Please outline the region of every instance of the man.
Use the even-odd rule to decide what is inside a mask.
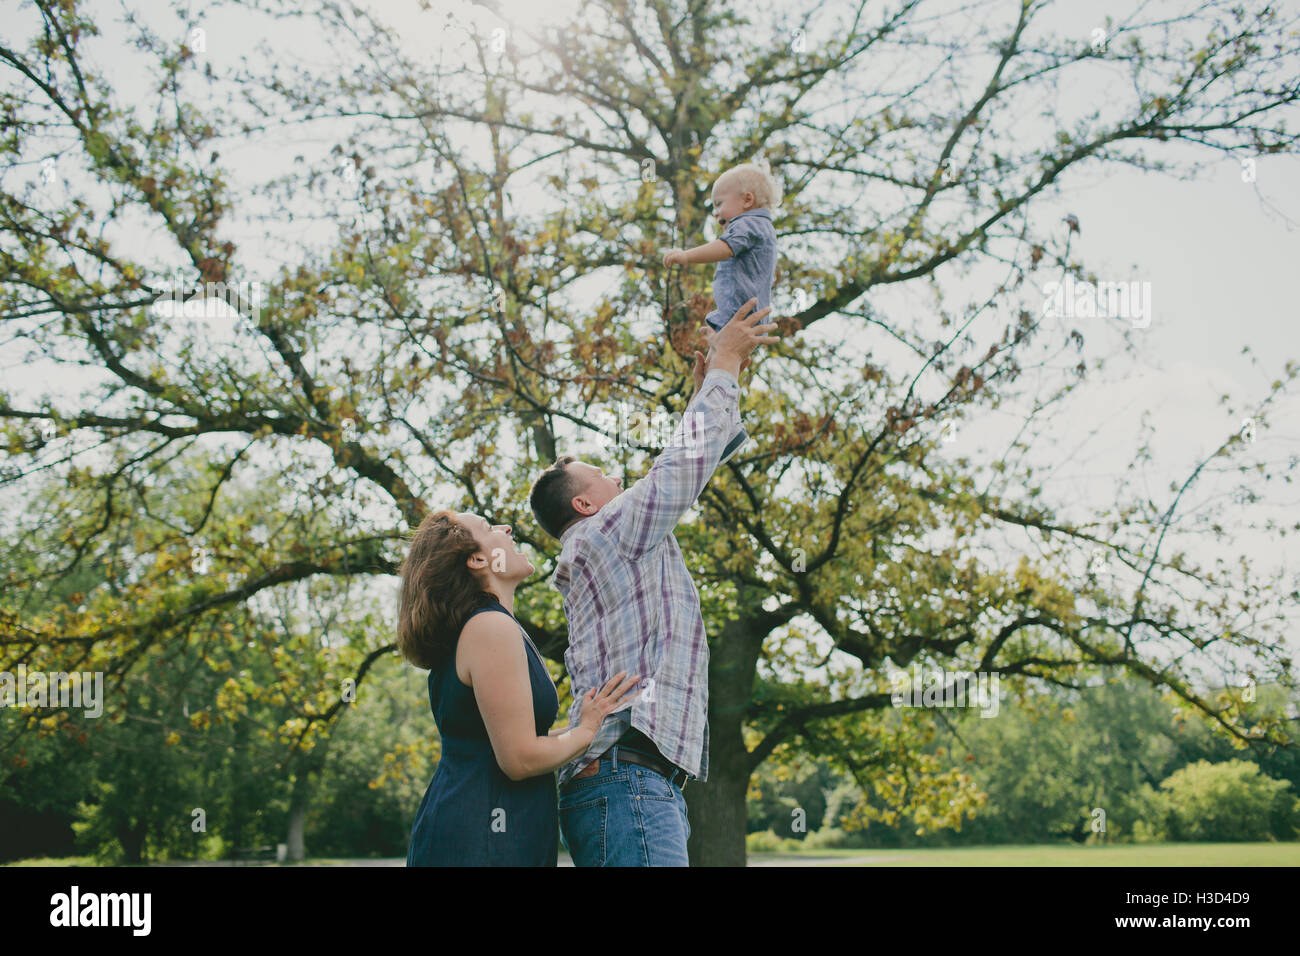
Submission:
[[[580,719],[583,693],[621,671],[646,678],[630,708],[608,715],[586,752],[560,769],[559,825],[576,866],[686,866],[690,828],[682,789],[688,778],[707,780],[708,648],[696,589],[672,532],[717,468],[730,439],[740,430],[738,375],[756,346],[777,341],[763,320],[771,309],[750,312],[757,302],[751,299],[722,330],[710,336],[709,358],[696,353],[696,390],[668,447],[659,455],[647,475],[628,489],[594,465],[562,457],[536,480],[529,499],[540,526],[563,543],[553,580],[563,597],[570,638],[565,660],[574,691],[569,725]]]

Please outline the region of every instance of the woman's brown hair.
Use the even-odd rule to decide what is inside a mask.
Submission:
[[[454,512],[445,510],[427,514],[416,531],[402,566],[398,629],[398,650],[411,664],[424,669],[433,669],[443,664],[453,650],[462,627],[471,612],[489,601],[492,597],[472,574],[465,562],[480,549],[472,535],[457,521]]]

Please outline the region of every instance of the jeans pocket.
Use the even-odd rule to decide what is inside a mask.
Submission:
[[[590,800],[559,807],[560,824],[565,843],[576,867],[604,866],[606,859],[606,837],[608,797],[600,796]]]
[[[647,769],[635,768],[635,774],[637,781],[638,793],[645,799],[662,800],[672,802],[677,799],[678,793],[676,789],[663,775]]]
[[[655,798],[642,794],[635,802],[635,842],[643,861],[632,865],[683,867],[689,866],[688,840],[689,834],[686,824],[683,802],[680,797],[676,800]]]

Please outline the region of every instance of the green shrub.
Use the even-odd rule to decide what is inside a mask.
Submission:
[[[820,829],[809,833],[803,842],[803,846],[808,849],[835,849],[844,848],[860,844],[860,839],[855,839],[855,835],[833,826],[824,826]]]
[[[1287,792],[1292,784],[1266,777],[1252,761],[1235,760],[1214,764],[1202,760],[1178,770],[1161,783],[1159,792],[1151,791],[1146,802],[1149,808],[1141,833],[1150,838],[1177,841],[1226,841],[1295,840],[1299,834],[1296,827],[1300,822],[1300,800]],[[1135,838],[1139,828],[1134,824]]]
[[[1159,829],[1149,824],[1144,820],[1139,820],[1135,822],[1132,835],[1132,842],[1136,844],[1143,844],[1161,842],[1163,838]]]
[[[114,820],[108,810],[108,801],[113,797],[113,785],[96,782],[95,787],[97,800],[80,802],[77,806],[78,817],[72,824],[77,848],[92,857],[99,866],[116,866],[125,862],[126,855]]]
[[[770,829],[747,834],[746,839],[746,852],[790,852],[802,849],[804,845],[802,841],[782,838]]]

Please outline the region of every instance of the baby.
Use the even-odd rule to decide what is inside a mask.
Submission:
[[[720,330],[749,299],[757,299],[756,310],[769,306],[777,256],[777,245],[771,210],[781,202],[780,186],[767,170],[750,162],[726,170],[715,182],[712,192],[713,215],[723,230],[719,239],[687,250],[668,249],[663,256],[664,266],[717,262],[713,286],[715,309],[706,316],[706,322],[715,331]],[[728,460],[748,438],[743,427],[726,446],[720,463]]]

